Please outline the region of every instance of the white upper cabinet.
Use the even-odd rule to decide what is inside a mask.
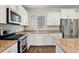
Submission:
[[[68,18],[68,11],[64,9],[61,9],[61,17],[59,18],[66,19]]]
[[[77,14],[77,19],[79,19],[79,12],[75,13]]]
[[[79,9],[76,9],[76,18],[79,19]]]
[[[24,25],[26,25],[24,26],[28,25],[28,12],[26,10],[22,19],[23,21],[24,19],[23,24]]]
[[[60,25],[60,12],[47,12],[47,25]]]
[[[21,16],[23,14],[23,10],[24,10],[22,6],[20,5],[18,5],[18,11],[17,11]]]
[[[28,24],[28,13],[23,7],[19,5],[18,8],[18,12],[21,16],[21,25],[27,26]]]
[[[13,10],[18,11],[18,5],[9,5],[8,7],[12,9]]]
[[[76,19],[76,14],[75,9],[69,9],[68,16],[69,14],[69,19]]]
[[[76,14],[75,9],[61,9],[61,19],[76,19]]]
[[[4,5],[0,5],[0,23],[2,23],[6,24],[6,6]]]

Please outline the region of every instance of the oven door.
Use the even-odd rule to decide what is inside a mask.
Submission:
[[[27,47],[27,40],[28,39],[22,41],[22,51],[24,51]]]
[[[21,53],[26,50],[24,49],[27,49],[27,39],[26,39],[22,41],[20,41],[20,51],[19,52]]]
[[[21,53],[26,50],[24,49],[27,49],[27,36],[22,37],[19,41],[21,43],[19,44],[20,46],[20,53]]]

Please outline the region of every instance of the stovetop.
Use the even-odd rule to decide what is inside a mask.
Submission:
[[[2,40],[18,40],[18,38],[19,38],[25,35],[26,34],[17,34],[13,33],[11,34],[0,36],[1,41]]]

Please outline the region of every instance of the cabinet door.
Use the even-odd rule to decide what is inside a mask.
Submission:
[[[48,12],[47,15],[47,25],[60,25],[60,13],[58,12]]]
[[[28,12],[26,10],[25,19],[25,25],[28,25]]]
[[[36,45],[42,45],[42,38],[41,34],[35,34],[35,37]]]
[[[24,23],[24,13],[25,15],[23,7],[20,5],[18,7],[18,13],[20,14],[21,18],[21,25],[25,24]]]
[[[53,25],[54,23],[55,18],[54,17],[54,13],[50,12],[48,12],[47,15],[47,25]]]
[[[60,12],[55,12],[55,16],[54,16],[55,18],[54,23],[56,23],[52,25],[60,25]]]
[[[36,45],[47,45],[45,43],[46,39],[44,35],[45,34],[35,34],[36,41],[35,39],[36,43]]]
[[[64,9],[61,9],[61,17],[59,18],[64,19],[68,19],[68,10]]]
[[[76,19],[76,13],[75,9],[61,9],[61,18],[64,19]]]
[[[76,14],[76,19],[79,19],[79,11],[77,11]]]
[[[18,11],[17,11],[21,16],[23,13],[23,7],[20,5],[18,5]]]
[[[68,9],[68,15],[69,17],[67,18],[72,19],[76,19],[76,13],[75,9]]]
[[[25,13],[22,20],[23,20],[23,25],[27,26],[28,24],[28,13],[26,11]]]
[[[29,46],[31,45],[35,45],[36,43],[36,41],[35,34],[30,34],[29,37],[28,41],[30,42],[28,42]]]
[[[18,7],[18,12],[21,16],[21,25],[23,25],[27,26],[28,24],[28,13],[20,4]]]
[[[34,36],[31,38],[32,40],[31,39],[32,45],[45,45],[49,43],[46,43],[50,41],[49,39],[47,42],[46,38],[47,39],[46,37],[48,37],[44,35],[46,34],[31,34]]]
[[[6,24],[6,6],[5,5],[1,5],[0,8],[0,23],[2,23]]]
[[[49,34],[42,34],[43,38],[42,42],[44,46],[45,45],[55,45],[53,40],[52,37],[49,37]]]

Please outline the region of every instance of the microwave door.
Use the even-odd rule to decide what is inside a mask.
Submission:
[[[12,10],[8,8],[7,11],[7,23],[12,24],[20,24],[21,20],[20,22],[21,19],[21,16],[17,14],[17,13]]]
[[[19,22],[19,15],[18,15],[13,12],[11,12],[11,21],[18,22]]]

